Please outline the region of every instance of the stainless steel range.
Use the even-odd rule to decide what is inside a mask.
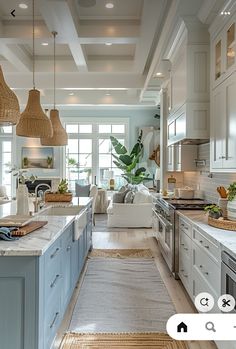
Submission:
[[[154,230],[157,238],[159,242],[159,246],[162,254],[171,272],[174,274],[175,278],[178,278],[179,260],[179,245],[178,216],[175,210],[203,210],[207,204],[204,200],[198,199],[187,200],[179,199],[167,199],[157,198],[155,204],[155,208],[153,209],[154,217]]]

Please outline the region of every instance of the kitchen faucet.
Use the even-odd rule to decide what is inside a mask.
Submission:
[[[39,208],[40,202],[38,199],[38,188],[42,186],[47,187],[48,189],[44,191],[43,200],[45,203],[45,193],[51,190],[50,184],[49,186],[47,183],[41,183],[39,184],[35,187],[35,212],[38,212]]]

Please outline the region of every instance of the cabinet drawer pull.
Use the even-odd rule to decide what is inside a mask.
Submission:
[[[184,250],[188,251],[188,248],[185,247]]]
[[[184,243],[181,243],[181,246],[184,246]]]
[[[188,275],[187,274],[183,274],[185,278],[186,277],[187,279]]]
[[[224,156],[220,156],[219,159],[226,159],[226,157]]]
[[[199,241],[202,245],[203,241],[202,240]]]
[[[56,285],[56,283],[60,276],[58,273],[53,281],[50,285],[51,289],[52,288]]]
[[[207,275],[209,275],[209,273],[207,272],[204,273]]]
[[[201,269],[204,267],[201,265],[198,267]]]
[[[181,225],[183,228],[185,226],[182,222]]]
[[[51,324],[50,325],[50,329],[53,327],[59,314],[59,312],[56,312],[53,320]]]
[[[50,255],[50,258],[53,259],[56,255],[60,249],[58,246],[55,251]]]
[[[67,251],[71,250],[71,246],[69,244],[67,247]]]
[[[182,272],[184,272],[184,269],[179,270]]]
[[[203,247],[205,247],[205,248],[209,249],[209,245],[207,245]]]

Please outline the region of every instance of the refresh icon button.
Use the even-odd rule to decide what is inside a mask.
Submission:
[[[200,304],[203,306],[207,306],[208,308],[209,304],[209,298],[206,298],[204,297],[200,299]]]
[[[199,293],[195,298],[195,305],[198,311],[203,312],[207,312],[211,311],[214,306],[214,299],[212,295],[206,292],[201,292],[203,293]]]

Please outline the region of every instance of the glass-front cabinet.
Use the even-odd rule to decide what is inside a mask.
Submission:
[[[219,40],[215,46],[215,80],[219,78],[221,76],[222,72],[222,55],[221,53],[222,49],[221,40]]]
[[[213,54],[212,61],[213,73],[212,71],[213,81],[213,88],[227,78],[235,69],[236,67],[236,57],[235,59],[236,45],[235,39],[236,35],[236,15],[234,15],[227,23],[213,42],[212,53]]]
[[[235,23],[232,23],[228,30],[227,31],[227,35],[226,60],[226,68],[229,69],[235,62]]]

